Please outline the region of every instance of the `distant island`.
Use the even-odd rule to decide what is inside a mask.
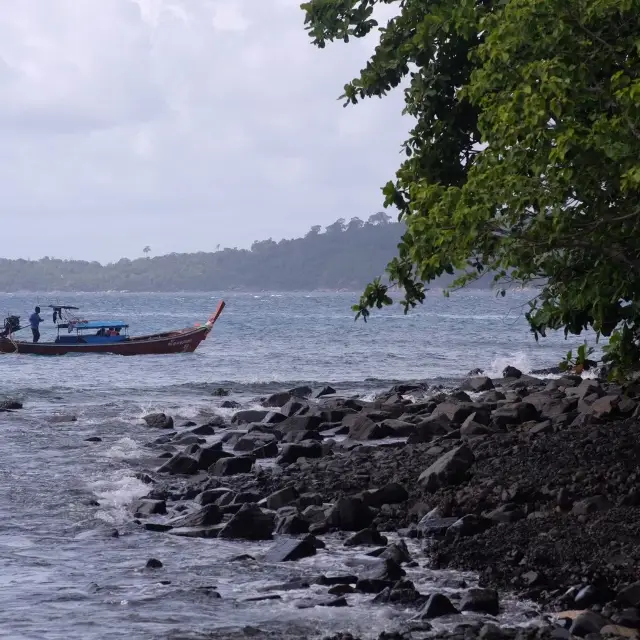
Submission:
[[[126,258],[110,264],[77,260],[64,260],[46,257],[36,261],[0,259],[0,292],[31,291],[150,291],[161,292],[231,290],[244,291],[293,291],[338,290],[359,291],[374,278],[383,274],[385,266],[397,252],[397,245],[404,231],[404,224],[395,222],[382,211],[363,221],[356,217],[347,222],[342,218],[325,228],[314,226],[303,238],[287,239],[276,242],[271,239],[254,242],[250,249],[223,248],[210,252],[173,254],[131,260]],[[144,253],[149,254],[150,248],[145,246]],[[434,286],[447,284],[444,280]]]

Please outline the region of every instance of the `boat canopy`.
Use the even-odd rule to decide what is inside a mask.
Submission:
[[[69,323],[69,328],[81,330],[82,329],[93,330],[106,328],[105,329],[111,328],[116,329],[128,328],[128,323],[118,320],[112,321],[78,321]]]

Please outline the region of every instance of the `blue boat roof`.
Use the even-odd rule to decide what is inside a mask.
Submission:
[[[118,320],[114,320],[112,321],[95,321],[77,322],[72,324],[72,329],[91,329],[112,328],[116,329],[120,328],[126,328],[129,326],[126,322]]]

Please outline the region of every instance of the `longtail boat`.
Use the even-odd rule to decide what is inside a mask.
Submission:
[[[204,325],[197,324],[193,327],[153,334],[133,337],[128,334],[129,324],[120,320],[96,321],[83,320],[73,316],[71,312],[79,308],[67,305],[49,305],[53,310],[53,320],[57,325],[57,336],[54,342],[33,342],[15,339],[15,333],[21,329],[19,316],[10,316],[4,320],[4,327],[0,333],[0,353],[12,353],[55,356],[68,354],[89,353],[124,355],[130,356],[138,355],[168,354],[193,352],[208,335],[225,307],[225,301],[220,301],[216,311]]]

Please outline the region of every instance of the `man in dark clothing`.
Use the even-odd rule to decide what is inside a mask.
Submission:
[[[39,324],[44,321],[40,316],[40,306],[35,306],[35,312],[30,316],[29,320],[33,336],[33,342],[36,343],[39,341],[40,337]]]

